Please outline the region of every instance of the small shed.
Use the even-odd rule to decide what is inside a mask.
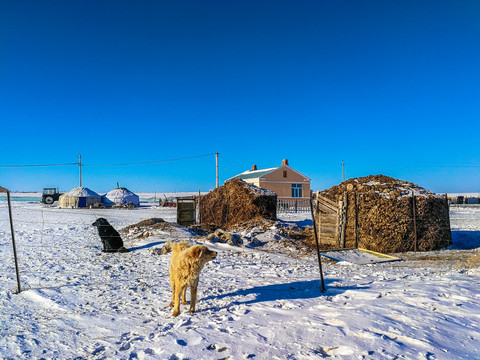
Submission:
[[[82,208],[95,206],[99,206],[102,202],[102,198],[100,195],[86,187],[77,187],[60,196],[58,204],[60,208]]]
[[[200,198],[200,221],[203,226],[218,228],[228,230],[238,225],[262,219],[272,220],[276,220],[277,193],[269,190],[263,189],[239,179],[233,179],[228,181],[222,186]]]
[[[103,196],[103,200],[104,204],[108,206],[121,205],[132,204],[135,206],[139,206],[140,202],[139,200],[139,196],[127,189],[128,188],[120,187],[110,191]]]

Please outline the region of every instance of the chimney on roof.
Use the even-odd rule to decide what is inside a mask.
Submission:
[[[287,165],[288,167],[289,163],[288,165],[288,159],[283,159],[282,162],[282,166]]]
[[[253,171],[257,170],[257,165],[252,165],[251,171]]]

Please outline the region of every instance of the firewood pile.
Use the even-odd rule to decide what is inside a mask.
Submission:
[[[264,220],[276,220],[277,194],[271,191],[263,189],[239,179],[232,179],[200,199],[200,214],[201,224],[204,228],[229,230],[239,226]]]
[[[451,245],[451,235],[448,203],[444,196],[433,193],[410,182],[404,181],[381,175],[350,179],[318,194],[318,199],[326,198],[331,201],[324,200],[327,205],[338,204],[336,230],[334,237],[324,237],[326,245],[331,245],[334,241],[338,247],[358,247],[386,253],[413,251],[428,251],[443,248]],[[326,214],[322,213],[320,205],[316,210],[315,217],[320,238],[322,243],[322,218],[326,219]],[[330,218],[330,227],[332,222]]]

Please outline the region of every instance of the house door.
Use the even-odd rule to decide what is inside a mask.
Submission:
[[[86,197],[79,197],[78,202],[78,207],[81,208],[87,207],[86,206]]]

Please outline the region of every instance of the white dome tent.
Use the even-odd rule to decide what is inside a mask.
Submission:
[[[86,187],[77,187],[60,196],[58,205],[62,208],[83,208],[87,207],[98,206],[102,203],[102,199],[100,195]]]
[[[123,205],[132,204],[135,206],[139,206],[140,202],[139,200],[139,196],[127,189],[127,188],[120,187],[110,191],[102,197],[106,206]]]

